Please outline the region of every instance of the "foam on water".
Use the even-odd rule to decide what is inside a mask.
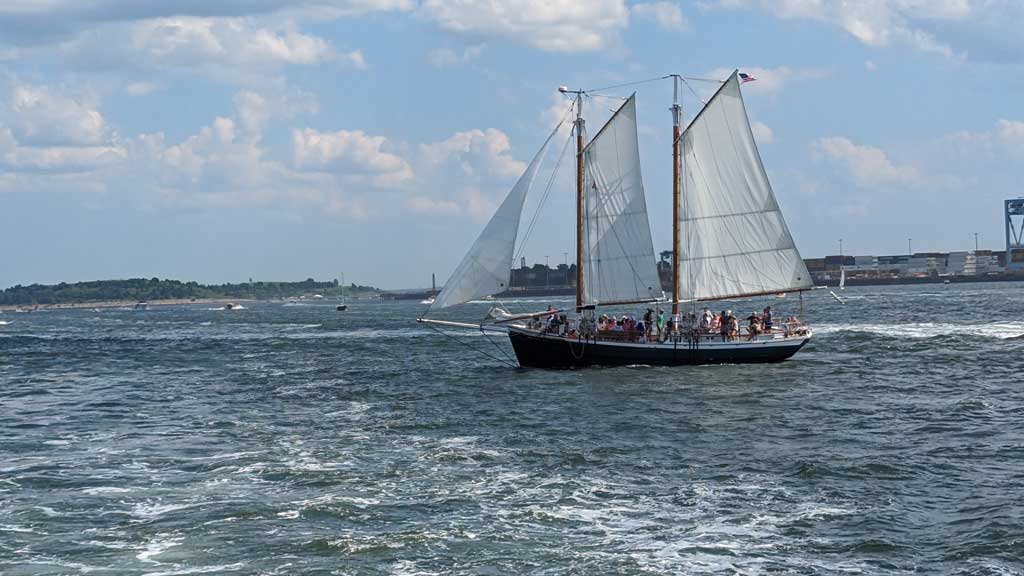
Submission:
[[[900,338],[931,338],[954,335],[962,335],[1001,339],[1019,338],[1024,336],[1024,321],[999,321],[986,323],[961,323],[924,322],[881,324],[877,323],[839,324],[824,324],[812,326],[816,334],[832,334],[840,332],[862,332]]]
[[[803,304],[817,337],[790,361],[772,365],[546,371],[509,369],[459,343],[511,356],[508,340],[500,334],[481,342],[479,331],[452,331],[455,341],[414,322],[424,307],[406,302],[375,303],[338,314],[324,307],[254,303],[246,314],[212,314],[197,306],[132,312],[25,314],[0,331],[3,458],[0,467],[0,574],[71,573],[108,570],[159,575],[216,573],[517,574],[800,574],[1021,573],[1019,520],[1024,510],[1011,486],[1019,485],[1024,389],[1014,385],[1024,367],[1013,349],[1022,333],[1019,284],[950,289],[888,288],[882,294],[850,287],[844,294],[865,298],[842,307],[825,295],[807,295]],[[779,317],[797,313],[798,299],[770,300]],[[450,313],[453,319],[479,318],[488,302]],[[520,307],[535,311],[558,299],[528,299]],[[948,337],[964,352],[952,358]]]

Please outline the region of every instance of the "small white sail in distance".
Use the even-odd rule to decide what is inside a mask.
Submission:
[[[506,197],[430,306],[430,311],[464,303],[485,296],[503,292],[507,287],[514,254],[514,249],[525,200],[531,188],[548,146],[561,127],[561,121],[545,141],[528,166]]]
[[[845,271],[845,267],[841,267],[841,276],[838,288],[839,287],[840,290],[845,290],[845,284],[846,278]]]
[[[679,209],[680,245],[675,247],[679,255],[678,280],[681,300],[698,301],[776,293],[813,288],[813,283],[785,222],[758,152],[741,94],[738,70],[734,72],[683,131],[682,137],[683,157],[682,190]]]

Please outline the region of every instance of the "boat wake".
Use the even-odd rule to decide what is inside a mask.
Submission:
[[[890,324],[823,324],[815,327],[815,333],[820,334],[831,334],[847,332],[861,332],[893,337],[922,339],[954,335],[993,338],[1005,340],[1024,337],[1024,322],[1002,322],[965,324],[924,322],[924,323]]]

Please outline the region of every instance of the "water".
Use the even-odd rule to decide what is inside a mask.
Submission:
[[[284,306],[262,302],[234,312],[207,306],[110,311],[69,311],[0,315],[0,574],[24,574],[749,574],[1021,574],[1024,569],[1024,380],[1024,283],[846,289],[844,307],[820,291],[806,298],[807,315],[818,328],[813,342],[790,361],[778,365],[675,368],[638,367],[559,372],[509,369],[501,361],[508,342],[475,334],[455,343],[411,322],[423,305],[355,302],[345,314],[328,305]],[[797,298],[771,299],[778,318],[795,310]],[[728,303],[745,316],[753,303]],[[494,358],[470,352],[463,343],[489,352]]]

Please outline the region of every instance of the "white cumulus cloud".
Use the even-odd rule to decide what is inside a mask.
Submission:
[[[309,128],[301,130],[293,130],[292,137],[293,159],[294,164],[298,169],[327,171],[349,175],[366,175],[372,177],[374,184],[381,186],[396,186],[407,183],[413,178],[412,167],[400,156],[387,150],[391,146],[386,137],[370,135],[360,130],[340,130],[333,132],[322,132]]]
[[[668,30],[675,30],[679,31],[688,29],[688,23],[677,3],[665,1],[657,1],[659,2],[641,3],[632,6],[632,12],[636,17],[649,20]]]
[[[365,69],[367,65],[361,50],[339,51],[323,38],[301,32],[294,22],[266,25],[249,18],[220,18],[168,17],[122,23],[103,24],[83,31],[61,45],[61,51],[64,57],[85,69],[128,70],[167,70],[198,71],[218,80],[231,81],[262,80],[268,72],[273,72],[289,65],[314,65],[330,63],[353,69]]]
[[[0,110],[0,122],[8,126],[19,143],[31,145],[93,145],[105,142],[109,131],[103,117],[93,104],[81,98],[76,98],[55,92],[46,87],[27,84],[19,84],[12,87],[7,103]]]
[[[619,34],[629,24],[629,9],[622,0],[591,0],[584,2],[573,0],[509,0],[502,2],[490,0],[425,0],[420,8],[421,14],[444,29],[478,40],[496,37],[529,45],[542,50],[556,52],[584,52],[600,50],[616,43]]]
[[[859,145],[844,137],[827,137],[815,141],[814,148],[823,155],[834,165],[842,169],[860,186],[868,188],[878,186],[915,186],[923,182],[921,174],[915,166],[895,164],[881,148],[865,145]]]

